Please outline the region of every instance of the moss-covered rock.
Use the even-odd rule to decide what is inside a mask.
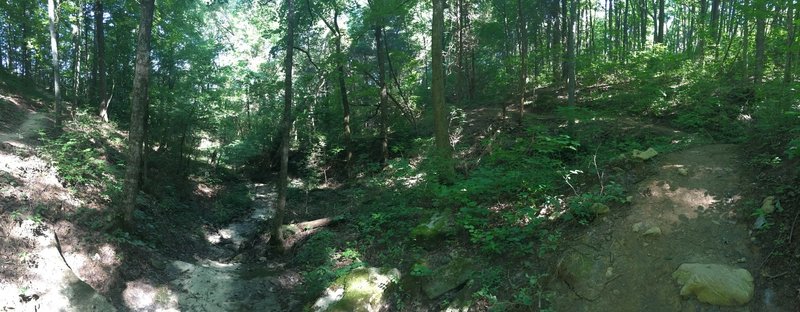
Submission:
[[[386,268],[356,268],[346,275],[339,278],[326,290],[324,295],[316,301],[313,307],[313,311],[342,312],[370,312],[379,311],[386,305],[384,291],[388,285],[392,284],[400,279],[400,272],[395,268],[390,269]]]
[[[609,256],[588,246],[580,245],[572,247],[568,250],[560,261],[557,270],[559,279],[566,283],[577,294],[581,297],[589,300],[593,300],[599,297],[604,291],[606,285],[612,276],[609,273],[613,272],[611,268],[611,260]]]
[[[683,296],[695,295],[698,300],[702,302],[720,306],[735,306],[744,305],[752,299],[754,292],[753,276],[747,270],[719,264],[684,263],[672,275],[682,287],[680,293]]]
[[[449,291],[459,287],[468,281],[473,275],[475,271],[474,264],[470,259],[454,259],[447,264],[436,269],[427,277],[427,281],[423,287],[423,290],[429,299],[434,299]]]
[[[658,155],[658,153],[655,149],[651,148],[646,149],[648,150],[642,151],[641,151],[634,149],[632,153],[632,157],[638,159],[643,160],[647,160],[652,158]]]
[[[418,240],[416,239],[428,240],[445,236],[452,232],[451,225],[452,227],[452,216],[448,213],[440,212],[433,215],[424,222],[413,228],[410,234],[412,239]]]

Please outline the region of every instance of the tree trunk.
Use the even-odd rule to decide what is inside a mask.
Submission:
[[[75,52],[73,64],[73,84],[74,96],[72,106],[73,113],[77,112],[77,110],[81,96],[81,70],[82,52],[83,10],[83,0],[78,0],[77,4],[78,8],[76,21],[77,25],[75,32],[73,33],[74,37],[74,48]]]
[[[788,0],[787,17],[787,45],[786,58],[784,72],[784,81],[788,83],[793,81],[793,77],[792,73],[795,50],[794,46],[795,36],[794,13],[794,0]]]
[[[96,50],[95,60],[97,65],[97,95],[99,103],[98,105],[100,118],[105,122],[109,122],[108,113],[108,106],[106,90],[107,86],[106,79],[105,52],[104,39],[104,13],[102,0],[96,0],[94,7],[95,34]]]
[[[523,0],[517,0],[518,20],[519,48],[520,60],[519,85],[519,124],[522,125],[524,120],[524,111],[527,80],[527,72],[528,70],[526,60],[528,51],[527,34],[527,22],[522,5]]]
[[[432,60],[432,71],[431,94],[434,117],[435,159],[438,164],[438,173],[440,182],[447,183],[452,183],[455,177],[454,168],[452,164],[452,156],[449,138],[444,94],[445,88],[445,76],[443,62],[444,28],[444,4],[445,0],[433,0],[432,33],[432,42],[431,46]]]
[[[379,101],[380,121],[381,151],[382,163],[386,163],[389,157],[388,144],[388,89],[385,80],[385,66],[386,58],[383,39],[382,36],[382,26],[376,25],[374,30],[375,36],[378,67],[378,86],[380,89],[380,103]]]
[[[136,201],[140,187],[140,175],[144,136],[144,125],[146,118],[146,109],[148,101],[148,87],[150,64],[150,51],[152,32],[154,5],[154,0],[141,0],[141,13],[136,51],[136,58],[131,105],[131,119],[128,140],[128,158],[124,184],[125,192],[122,215],[123,226],[129,230],[133,230],[134,226],[133,213],[136,207]]]
[[[755,0],[756,8],[756,37],[755,41],[756,45],[754,73],[754,83],[759,84],[762,82],[764,69],[765,57],[765,45],[766,37],[765,33],[766,21],[766,12],[764,0]]]
[[[336,40],[335,46],[337,55],[337,66],[338,76],[337,78],[340,96],[343,112],[343,130],[345,149],[345,166],[348,178],[351,176],[353,151],[351,130],[350,123],[350,106],[347,91],[346,82],[345,61],[345,57],[342,52],[342,37],[338,23],[338,11],[335,11],[333,24],[335,28]]]
[[[286,49],[286,53],[284,63],[285,78],[284,83],[284,103],[281,127],[280,168],[278,184],[278,195],[275,216],[272,222],[270,244],[279,248],[283,252],[285,243],[283,238],[280,233],[280,228],[283,223],[286,210],[286,205],[288,185],[288,160],[291,126],[291,115],[293,96],[292,74],[293,70],[294,24],[294,9],[293,0],[285,0],[287,13],[286,14],[287,31],[285,39]]]
[[[665,25],[665,0],[658,0],[658,23],[657,34],[655,42],[658,43],[664,43]]]
[[[61,100],[60,83],[60,66],[58,54],[57,22],[57,17],[55,4],[55,0],[48,0],[49,31],[50,33],[51,58],[53,69],[53,88],[56,114],[55,119],[57,128],[61,128],[63,120],[63,105]]]
[[[575,20],[576,0],[570,0],[570,10],[569,15],[567,18],[568,22],[567,59],[567,75],[568,105],[573,107],[576,103],[576,68],[575,45],[575,33],[574,28]]]

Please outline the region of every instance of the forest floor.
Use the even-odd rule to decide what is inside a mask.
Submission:
[[[135,311],[292,311],[301,310],[304,303],[294,291],[304,282],[286,256],[273,259],[263,257],[263,251],[248,245],[270,215],[275,194],[271,185],[251,184],[252,206],[246,217],[222,227],[204,227],[200,235],[183,234],[171,238],[176,244],[189,246],[185,252],[167,248],[134,247],[111,243],[108,237],[67,221],[63,214],[88,204],[61,184],[55,168],[37,154],[37,135],[52,124],[45,114],[33,110],[41,104],[22,102],[18,96],[2,95],[6,103],[15,98],[14,117],[0,120],[0,238],[0,310],[39,311],[46,307],[64,307],[68,311],[111,311],[114,306]],[[768,257],[754,237],[751,213],[763,198],[753,191],[755,182],[745,165],[746,159],[738,145],[709,143],[692,145],[685,149],[660,155],[639,165],[647,173],[626,186],[631,199],[625,209],[616,209],[585,227],[569,229],[552,261],[542,261],[543,265],[572,257],[591,259],[594,264],[586,277],[579,282],[553,278],[544,286],[555,295],[549,299],[554,311],[793,311],[795,285],[779,283],[777,277],[796,274],[767,264]],[[678,287],[671,275],[680,264],[692,262],[725,264],[747,269],[756,277],[755,297],[745,307],[723,308],[706,305],[680,296]],[[463,137],[483,139],[496,133],[503,122],[498,110],[483,109],[468,112]],[[317,195],[305,196],[312,209],[289,218],[298,221],[328,216],[315,207],[322,204],[335,205],[343,200],[324,190]],[[623,118],[614,122],[619,129],[636,130],[647,128],[654,132],[675,133],[674,129],[631,118]],[[534,120],[553,122],[555,116],[528,114]],[[466,158],[480,157],[480,150],[466,152]],[[557,263],[551,270],[557,277],[561,268]],[[341,213],[336,209],[328,209],[327,213]]]

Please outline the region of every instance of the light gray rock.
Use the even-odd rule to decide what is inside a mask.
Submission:
[[[672,275],[681,286],[680,294],[683,296],[696,296],[698,300],[702,302],[720,306],[738,306],[746,304],[752,299],[754,291],[753,277],[747,270],[720,264],[685,263],[680,266]]]

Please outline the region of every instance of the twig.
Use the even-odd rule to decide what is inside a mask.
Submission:
[[[764,274],[764,277],[770,279],[774,279],[788,274],[790,272],[786,271],[775,275],[770,275]]]
[[[593,164],[595,168],[596,174],[598,178],[600,186],[600,195],[604,195],[604,171],[601,175],[599,168],[597,164],[597,154],[601,145],[599,145],[596,150],[593,156]]]
[[[798,217],[799,215],[800,217],[800,211],[799,209],[797,213],[796,213],[792,223],[792,225],[789,233],[788,244],[791,244],[792,242],[793,233],[795,228]]]

